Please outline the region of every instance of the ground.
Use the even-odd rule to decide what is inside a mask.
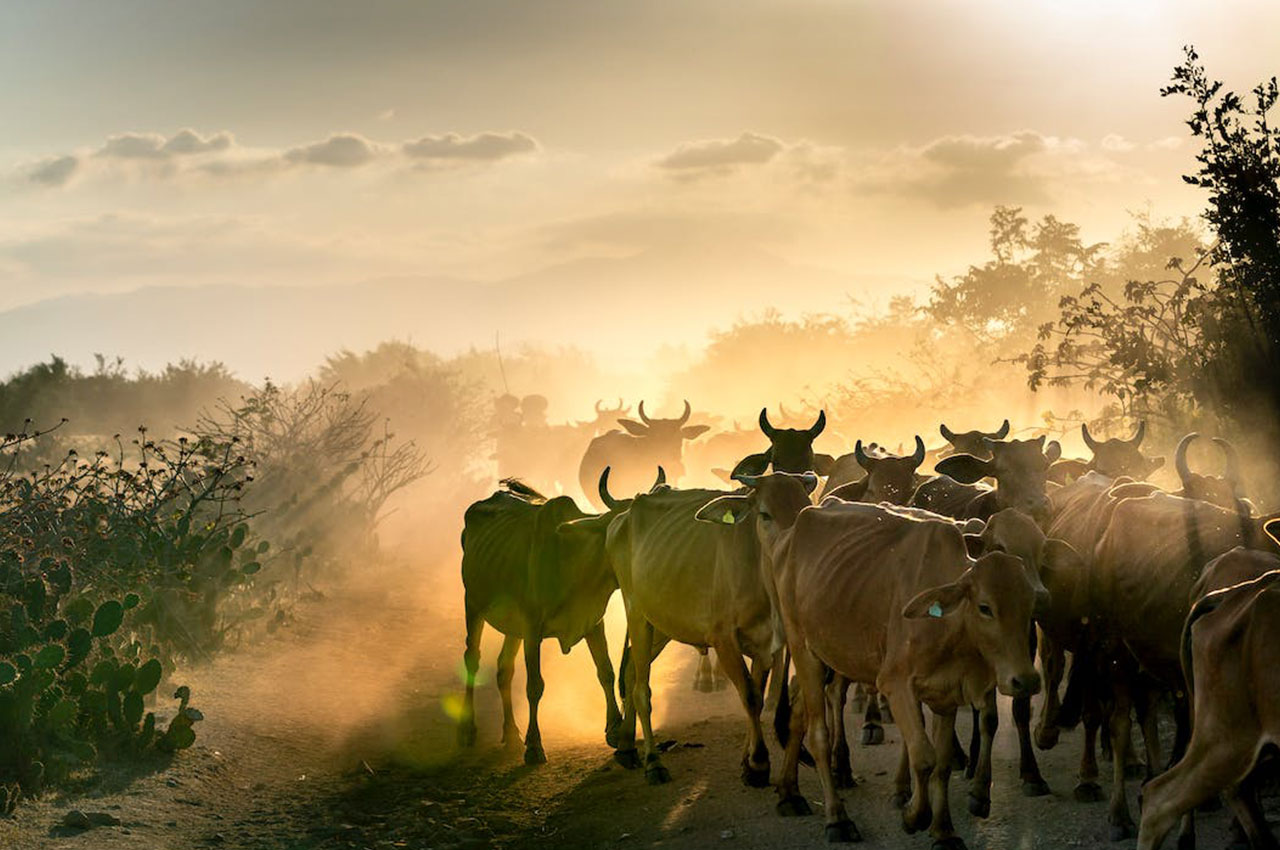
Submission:
[[[518,751],[500,747],[501,709],[493,684],[482,684],[477,695],[479,738],[474,751],[458,752],[450,713],[456,709],[462,638],[450,576],[427,583],[372,582],[302,604],[293,627],[268,640],[177,676],[192,685],[195,704],[205,713],[196,746],[170,760],[100,770],[70,789],[22,804],[12,819],[0,819],[0,848],[82,850],[197,848],[602,848],[811,848],[825,845],[821,816],[784,819],[775,814],[773,790],[744,788],[738,776],[744,723],[734,692],[695,693],[692,650],[673,646],[656,667],[655,718],[661,740],[674,742],[664,757],[673,781],[657,788],[615,764],[604,742],[602,700],[584,647],[563,658],[552,642],[543,647],[547,689],[543,726],[548,765],[526,768]],[[965,809],[965,788],[953,778],[953,816],[970,848],[1132,847],[1107,841],[1106,803],[1078,804],[1072,799],[1079,734],[1067,734],[1055,750],[1039,755],[1052,795],[1028,800],[1020,794],[1012,723],[1005,703],[997,744],[991,818],[977,821]],[[890,725],[885,746],[853,748],[859,786],[844,796],[868,847],[928,848],[927,835],[905,836],[889,800],[899,737]],[[1200,847],[1226,847],[1226,815],[1221,811],[1198,816]],[[82,831],[63,825],[69,811],[110,814],[121,823]],[[821,796],[815,772],[802,769],[802,790],[819,813]],[[483,664],[491,666],[497,645],[490,635]],[[1137,816],[1137,782],[1131,782],[1129,803]]]

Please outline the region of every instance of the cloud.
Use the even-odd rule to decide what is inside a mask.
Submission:
[[[193,155],[228,150],[234,143],[232,135],[224,131],[204,137],[192,129],[183,129],[168,138],[158,133],[126,133],[112,136],[93,154],[99,157],[142,160],[162,160],[180,156]]]
[[[292,163],[302,163],[349,168],[364,165],[375,159],[379,154],[379,146],[358,134],[335,134],[324,140],[287,150],[283,155],[284,161]]]
[[[1103,150],[1115,152],[1128,152],[1134,150],[1136,146],[1131,142],[1120,135],[1112,133],[1107,135],[1102,138],[1100,143]]]
[[[202,136],[190,129],[183,129],[167,140],[162,148],[163,152],[179,155],[185,155],[227,150],[235,143],[231,134],[225,131],[207,136]]]
[[[66,155],[49,158],[41,161],[30,167],[26,174],[26,178],[34,183],[50,187],[64,186],[79,167],[79,160],[76,156]]]
[[[412,158],[446,160],[495,161],[509,157],[537,151],[539,146],[535,139],[521,132],[485,132],[466,138],[455,133],[448,133],[441,136],[425,136],[417,140],[404,143],[401,148],[405,154]]]
[[[783,152],[786,146],[778,139],[744,131],[738,138],[730,140],[706,140],[684,143],[672,152],[658,159],[655,164],[659,168],[686,176],[699,173],[726,173],[742,165],[757,165],[767,163]]]

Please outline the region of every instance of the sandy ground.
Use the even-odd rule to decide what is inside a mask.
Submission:
[[[109,766],[69,789],[23,804],[12,819],[0,820],[0,847],[156,850],[163,848],[457,848],[816,847],[825,844],[821,816],[787,819],[775,815],[773,791],[743,787],[738,768],[744,724],[734,692],[699,693],[692,690],[694,654],[673,646],[655,668],[658,735],[674,743],[664,758],[673,782],[656,788],[615,764],[604,742],[601,700],[584,646],[563,658],[552,643],[545,646],[544,744],[550,763],[537,769],[524,766],[519,752],[500,748],[501,706],[491,682],[477,692],[479,740],[474,751],[457,752],[450,712],[456,703],[462,639],[460,620],[440,600],[456,600],[452,576],[416,589],[385,575],[380,581],[303,605],[294,627],[275,639],[183,675],[205,716],[196,746],[174,758],[126,768]],[[1067,734],[1055,750],[1039,755],[1052,795],[1024,799],[1017,780],[1016,743],[1006,704],[997,743],[991,818],[977,821],[965,811],[963,783],[952,779],[953,816],[970,848],[1127,847],[1107,841],[1106,804],[1078,804],[1072,799],[1079,735]],[[891,725],[885,746],[853,748],[859,787],[845,794],[846,804],[870,847],[925,848],[927,835],[905,836],[889,800],[899,737]],[[1218,811],[1198,817],[1201,848],[1226,847],[1226,815]],[[82,832],[61,825],[70,810],[113,815],[121,824]],[[821,796],[815,772],[802,770],[802,790],[819,813]],[[491,668],[498,641],[485,642],[485,668]],[[1132,782],[1129,802],[1137,815],[1137,782]]]

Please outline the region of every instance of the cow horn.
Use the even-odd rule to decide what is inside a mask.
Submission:
[[[1218,445],[1224,456],[1223,477],[1231,486],[1234,493],[1238,495],[1240,491],[1240,475],[1238,455],[1233,445],[1225,439],[1220,437],[1214,437],[1213,442]]]
[[[1006,417],[1001,426],[997,431],[990,435],[993,439],[1002,440],[1006,438],[1010,431],[1010,422]]]
[[[819,482],[818,476],[813,472],[807,471],[800,476],[800,481],[805,488],[807,493],[812,493],[816,488]]]
[[[690,418],[692,413],[691,406],[686,398],[684,401],[684,408],[683,413],[679,420],[679,425],[682,426],[686,424]]]
[[[644,409],[644,401],[641,399],[638,410],[638,415],[642,422],[646,425],[651,425],[652,423],[646,415]]]
[[[1187,461],[1187,451],[1190,444],[1199,436],[1197,432],[1190,432],[1181,439],[1176,448],[1175,453],[1175,467],[1178,475],[1185,489],[1190,479],[1191,473]]]
[[[655,482],[651,488],[651,492],[661,486],[666,484],[667,480],[665,470],[660,464],[657,468],[657,476]]]
[[[815,438],[821,434],[825,428],[826,423],[825,410],[820,410],[818,417],[813,426],[808,431],[811,438]]]
[[[777,430],[769,423],[767,412],[767,406],[761,409],[759,417],[759,427],[763,434],[772,440]]]
[[[869,459],[863,448],[862,442],[860,439],[856,442],[854,455],[857,462],[863,469],[869,472]]]
[[[1145,419],[1139,421],[1135,435],[1127,442],[1136,450],[1141,444],[1145,436],[1146,423]]]
[[[1081,428],[1082,437],[1087,447],[1095,454],[1096,454],[1099,445],[1090,433],[1088,428],[1087,423],[1082,423]]]
[[[916,434],[915,439],[915,451],[912,457],[913,463],[917,467],[923,463],[926,453],[924,442],[920,436]]]
[[[602,399],[598,399],[594,405],[594,410],[598,417],[602,412]]]
[[[602,472],[598,484],[598,493],[601,500],[609,510],[613,510],[617,509],[620,503],[610,495],[608,488],[608,481],[610,473],[610,467],[606,466]]]
[[[944,423],[940,423],[940,434],[949,442],[954,443],[957,434],[949,429]]]

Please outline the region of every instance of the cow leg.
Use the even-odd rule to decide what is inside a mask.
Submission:
[[[994,740],[999,724],[998,704],[996,691],[992,689],[985,696],[980,710],[976,711],[975,728],[980,731],[980,745],[970,762],[972,772],[968,802],[968,808],[971,814],[977,817],[985,818],[989,816],[991,807],[990,793],[992,780],[992,760]],[[953,729],[952,740],[955,738]]]
[[[1084,731],[1081,758],[1077,784],[1073,793],[1077,802],[1100,802],[1103,798],[1102,790],[1098,782],[1099,772],[1097,760],[1097,742],[1100,725],[1100,720],[1095,710],[1089,710],[1081,717]]]
[[[850,710],[855,714],[865,713],[867,705],[867,687],[861,683],[857,683],[853,685],[853,695],[850,701]]]
[[[544,681],[541,674],[540,654],[541,650],[541,636],[530,630],[524,641],[524,654],[526,665],[526,692],[529,716],[526,736],[524,761],[528,765],[542,764],[547,761],[541,742],[540,731],[538,725],[538,711],[539,703],[544,691]]]
[[[1032,710],[1030,697],[1017,697],[1012,700],[1012,713],[1018,737],[1020,758],[1020,772],[1023,796],[1032,797],[1043,796],[1050,793],[1050,789],[1040,773],[1031,739],[1031,718]]]
[[[766,711],[776,711],[779,704],[782,687],[782,683],[785,673],[769,678],[764,705]],[[780,648],[776,651],[772,660],[771,669],[783,671],[783,657],[784,649]]]
[[[1146,761],[1143,778],[1144,783],[1153,778],[1162,763],[1161,747],[1159,740],[1158,717],[1157,707],[1160,694],[1159,690],[1153,687],[1144,687],[1138,695],[1137,710],[1139,724],[1143,737],[1144,753]]]
[[[504,637],[504,642],[497,661],[496,680],[502,700],[504,717],[502,742],[504,746],[514,747],[522,743],[515,720],[512,700],[511,685],[514,674],[515,658],[521,644],[521,638],[508,635]]]
[[[757,690],[755,681],[749,672],[736,640],[730,638],[715,645],[717,658],[727,677],[737,691],[748,719],[748,731],[742,759],[742,781],[750,787],[768,787],[770,778],[769,752],[765,743],[760,717],[763,707],[763,693]]]
[[[1251,736],[1232,735],[1229,730],[1213,730],[1213,734],[1193,735],[1185,756],[1174,767],[1155,778],[1147,786],[1138,841],[1138,850],[1155,850],[1182,815],[1209,800],[1225,789],[1230,789],[1248,774],[1253,762],[1255,741]]]
[[[595,666],[598,680],[603,690],[606,707],[606,723],[605,736],[607,744],[612,747],[617,747],[622,717],[614,695],[615,677],[608,651],[608,647],[603,622],[599,622],[586,635],[586,642]]]
[[[1126,754],[1131,736],[1131,700],[1125,684],[1120,684],[1116,689],[1114,705],[1110,716],[1110,735],[1113,757],[1113,783],[1109,811],[1110,836],[1112,841],[1118,841],[1133,837],[1134,827],[1126,798]]]
[[[833,723],[834,745],[832,749],[832,768],[837,788],[852,788],[855,784],[852,772],[850,751],[847,738],[847,731],[845,719],[845,709],[850,683],[848,679],[837,674],[828,687]]]
[[[699,654],[694,683],[694,690],[705,693],[713,691],[714,687],[713,680],[713,668],[708,649],[698,649]]]
[[[827,701],[825,693],[825,666],[805,648],[793,649],[792,656],[800,686],[807,723],[809,747],[814,757],[824,797],[825,823],[826,836],[829,842],[847,842],[860,840],[860,834],[847,813],[836,789],[831,767],[831,756],[827,722]]]
[[[953,769],[964,769],[966,779],[972,779],[976,776],[977,766],[981,753],[981,744],[982,724],[981,711],[977,706],[971,708],[971,728],[970,743],[967,760],[964,755],[965,751],[956,737],[954,750],[960,754],[960,764],[953,763]],[[995,719],[998,725],[998,713]]]
[[[952,710],[933,714],[933,740],[938,742],[937,765],[930,779],[930,794],[933,816],[929,831],[934,840],[933,850],[964,850],[965,845],[962,839],[955,834],[949,807],[949,782],[951,771],[951,749],[956,741],[955,730],[956,713]]]
[[[654,739],[651,720],[651,697],[650,676],[653,657],[654,627],[647,621],[633,623],[629,620],[628,627],[632,645],[632,660],[635,670],[635,682],[632,691],[632,697],[645,741],[644,761],[646,780],[651,784],[660,784],[670,781],[670,774],[662,764]]]
[[[900,747],[900,756],[894,782],[895,791],[891,802],[895,809],[903,810],[911,800],[911,783],[910,762],[908,750],[904,741]]]
[[[474,689],[480,661],[480,643],[485,623],[479,611],[467,605],[466,610],[466,645],[464,653],[465,679],[465,689],[464,700],[457,732],[457,739],[459,746],[466,747],[474,746],[476,737],[476,728],[474,716]]]
[[[874,686],[867,686],[867,700],[861,741],[864,746],[878,745],[884,743],[883,717],[880,704],[879,693]]]
[[[778,701],[778,712],[789,712],[783,764],[777,788],[779,800],[776,807],[780,816],[791,816],[810,815],[812,811],[806,799],[800,792],[798,784],[798,770],[805,732],[807,727],[807,712],[802,694],[793,694],[786,680],[788,675],[786,665],[781,665],[775,679],[782,681]],[[798,705],[792,704],[792,697],[800,696]]]
[[[634,699],[635,677],[634,653],[628,636],[625,640],[619,669],[620,689],[623,715],[615,746],[614,760],[628,770],[639,768],[640,762],[636,747],[636,704]]]
[[[904,830],[910,834],[928,826],[932,820],[929,795],[929,782],[936,765],[936,753],[926,733],[921,707],[908,687],[900,684],[888,694],[907,751],[912,779],[911,803],[903,810],[902,822]]]
[[[1277,850],[1280,845],[1268,827],[1257,794],[1255,775],[1252,771],[1250,777],[1240,783],[1236,788],[1227,790],[1224,795],[1236,818],[1236,826],[1243,834],[1251,850]]]
[[[1062,647],[1041,633],[1038,653],[1044,678],[1044,701],[1036,728],[1035,737],[1036,745],[1043,750],[1052,749],[1058,742],[1060,733],[1059,720],[1061,706],[1059,690],[1065,671],[1065,653]]]

